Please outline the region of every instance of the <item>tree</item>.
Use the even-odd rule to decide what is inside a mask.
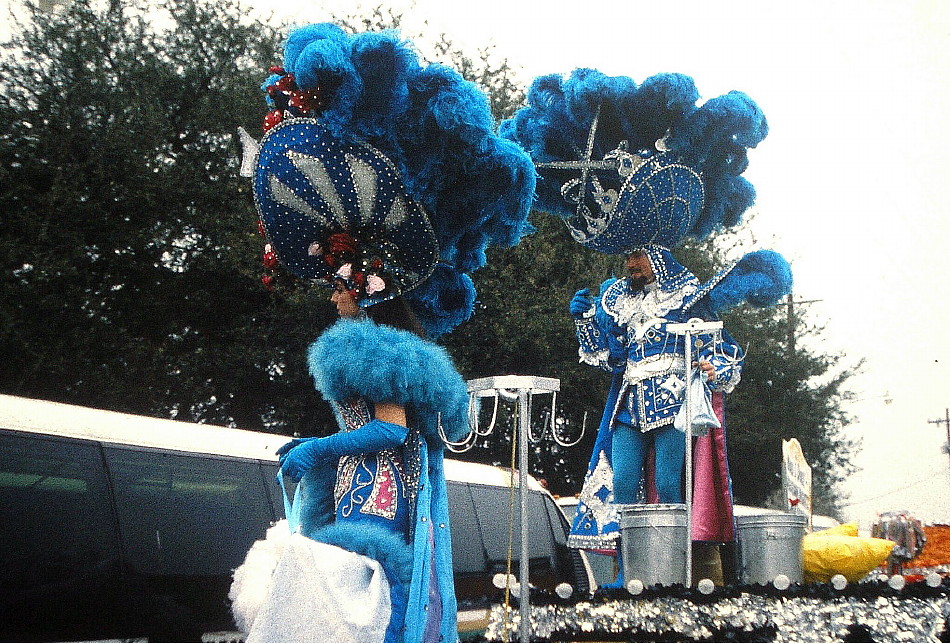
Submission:
[[[259,283],[260,248],[248,182],[238,176],[237,125],[257,131],[263,104],[255,89],[278,54],[278,34],[272,27],[244,19],[235,4],[171,0],[159,6],[117,0],[101,11],[80,0],[53,16],[34,10],[0,63],[0,203],[6,224],[0,232],[3,272],[0,288],[1,350],[6,367],[0,377],[0,391],[121,410],[265,428],[289,412],[274,399],[316,398],[303,367],[303,348],[321,319],[307,293],[269,294]]]
[[[573,321],[566,311],[566,304],[577,289],[587,287],[595,291],[600,282],[615,272],[619,259],[585,250],[571,239],[564,225],[556,218],[538,213],[532,216],[537,231],[512,249],[490,251],[487,266],[474,274],[478,297],[473,318],[450,335],[445,342],[463,373],[469,378],[514,374],[559,378],[561,389],[558,395],[559,435],[572,442],[580,433],[587,413],[586,435],[580,444],[569,449],[561,448],[548,436],[534,445],[531,459],[532,473],[545,478],[555,493],[575,493],[582,482],[609,384],[608,374],[579,363]],[[493,464],[509,463],[514,410],[503,406],[500,425],[492,437],[481,441],[465,458]],[[533,416],[534,434],[542,435],[547,400],[538,399]]]

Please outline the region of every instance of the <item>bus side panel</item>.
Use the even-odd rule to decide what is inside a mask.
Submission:
[[[0,430],[0,642],[94,640],[142,637],[163,641],[198,641],[206,632],[235,630],[227,597],[233,569],[241,564],[253,541],[264,537],[267,527],[278,517],[273,507],[274,465],[257,461],[141,448],[106,446],[93,441]]]

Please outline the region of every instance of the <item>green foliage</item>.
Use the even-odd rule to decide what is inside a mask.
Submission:
[[[304,295],[269,296],[258,281],[260,248],[248,181],[238,176],[237,126],[257,132],[263,105],[256,88],[277,54],[278,37],[274,29],[244,19],[235,4],[169,0],[158,8],[134,2],[113,2],[109,9],[97,10],[85,1],[71,2],[60,16],[34,11],[0,62],[0,167],[3,173],[0,201],[6,224],[0,232],[0,259],[4,268],[0,293],[0,348],[6,367],[0,377],[0,391],[125,410],[263,428],[286,414],[274,400],[314,395],[302,367],[302,351],[316,322]]]

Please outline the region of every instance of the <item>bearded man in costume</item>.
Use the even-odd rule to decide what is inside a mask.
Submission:
[[[331,299],[342,317],[312,344],[307,361],[317,389],[332,406],[340,431],[334,435],[291,440],[279,450],[282,475],[299,483],[299,496],[288,513],[306,539],[295,558],[282,557],[263,605],[239,616],[250,641],[328,640],[367,643],[428,643],[457,641],[449,517],[442,461],[444,443],[458,441],[468,431],[466,386],[445,351],[427,339],[448,332],[471,315],[476,294],[469,273],[484,264],[487,245],[514,246],[525,232],[535,177],[530,160],[518,146],[495,135],[487,97],[448,66],[421,63],[409,45],[393,33],[347,34],[334,25],[320,24],[292,31],[286,44],[284,64],[263,84],[271,107],[260,144],[244,136],[253,153],[254,195],[267,243],[264,266],[283,266],[296,276],[333,288]],[[266,275],[265,284],[274,288],[274,276]]]
[[[622,505],[639,502],[642,473],[648,450],[652,446],[655,457],[653,470],[657,495],[661,503],[682,503],[681,476],[685,448],[683,432],[674,427],[674,420],[682,407],[686,387],[683,336],[669,333],[666,329],[669,323],[684,323],[698,314],[692,305],[700,282],[675,260],[667,249],[652,245],[632,252],[626,259],[628,274],[625,278],[608,280],[603,284],[600,297],[593,301],[587,290],[578,291],[571,303],[571,312],[575,320],[582,362],[604,369],[614,375],[604,418],[612,432],[611,460],[614,468],[613,486],[614,502]],[[729,393],[739,381],[743,356],[740,348],[726,335],[716,338],[700,336],[698,365],[712,391]],[[606,465],[607,454],[602,448],[596,466]]]
[[[552,74],[535,79],[528,92],[527,105],[501,124],[501,133],[526,148],[539,172],[536,208],[562,218],[576,242],[593,251],[626,257],[627,276],[604,282],[597,297],[583,289],[574,296],[569,309],[576,322],[581,361],[609,371],[613,379],[569,538],[569,545],[607,553],[616,552],[619,535],[618,505],[642,502],[681,503],[686,435],[675,426],[687,388],[684,337],[668,331],[669,324],[716,319],[719,313],[742,302],[764,307],[776,303],[791,290],[791,269],[779,254],[764,250],[749,252],[704,284],[674,259],[670,251],[686,238],[703,239],[719,228],[736,226],[754,199],[754,189],[741,175],[748,165],[747,149],[756,146],[768,133],[765,118],[754,102],[742,92],[731,92],[696,106],[699,96],[692,79],[680,74],[657,74],[639,85],[627,76],[610,77],[594,69],[577,69],[567,77]],[[724,544],[734,540],[721,396],[738,383],[744,353],[725,331],[696,335],[691,351],[712,395],[707,434],[693,439],[692,541]],[[692,433],[696,418],[683,418],[683,429]]]
[[[700,287],[698,279],[676,261],[668,249],[652,244],[628,254],[625,263],[627,277],[605,281],[596,300],[586,289],[578,292],[569,306],[576,323],[580,360],[614,375],[571,534],[573,545],[598,550],[613,550],[619,533],[618,506],[644,502],[683,503],[682,476],[685,452],[684,427],[675,422],[682,410],[687,389],[684,336],[668,332],[667,326],[699,318],[709,321],[713,316],[695,299]],[[703,462],[705,483],[693,501],[693,517],[700,517],[701,541],[728,542],[733,538],[730,498],[722,432],[696,437],[697,463]],[[744,353],[726,332],[694,336],[693,354],[698,357],[697,366],[721,413],[723,393],[729,393],[739,381]],[[714,557],[714,549],[699,547],[697,559]]]

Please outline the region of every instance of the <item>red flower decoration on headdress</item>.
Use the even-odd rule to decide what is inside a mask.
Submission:
[[[323,91],[319,87],[309,90],[298,90],[290,93],[290,98],[288,103],[289,107],[297,109],[306,114],[316,111],[320,111],[326,108],[328,103]]]
[[[268,269],[273,269],[277,267],[278,263],[278,259],[276,253],[271,249],[270,244],[268,244],[263,255],[262,260],[264,267]]]
[[[351,262],[356,257],[358,245],[358,241],[352,236],[346,233],[336,233],[329,236],[324,247],[324,261],[330,266],[335,268],[345,263]]]
[[[310,89],[301,89],[296,82],[294,74],[286,72],[282,67],[271,67],[270,72],[281,76],[276,81],[266,87],[266,92],[276,108],[267,114],[264,120],[263,129],[265,133],[288,117],[306,116],[324,111],[329,105],[330,95],[339,84],[338,79],[330,78]]]
[[[278,92],[285,93],[289,93],[297,90],[298,88],[293,73],[288,73],[284,75],[272,85],[268,87],[269,92],[272,88]]]
[[[267,113],[264,119],[262,128],[265,133],[278,124],[283,121],[284,115],[282,110],[276,109]]]

